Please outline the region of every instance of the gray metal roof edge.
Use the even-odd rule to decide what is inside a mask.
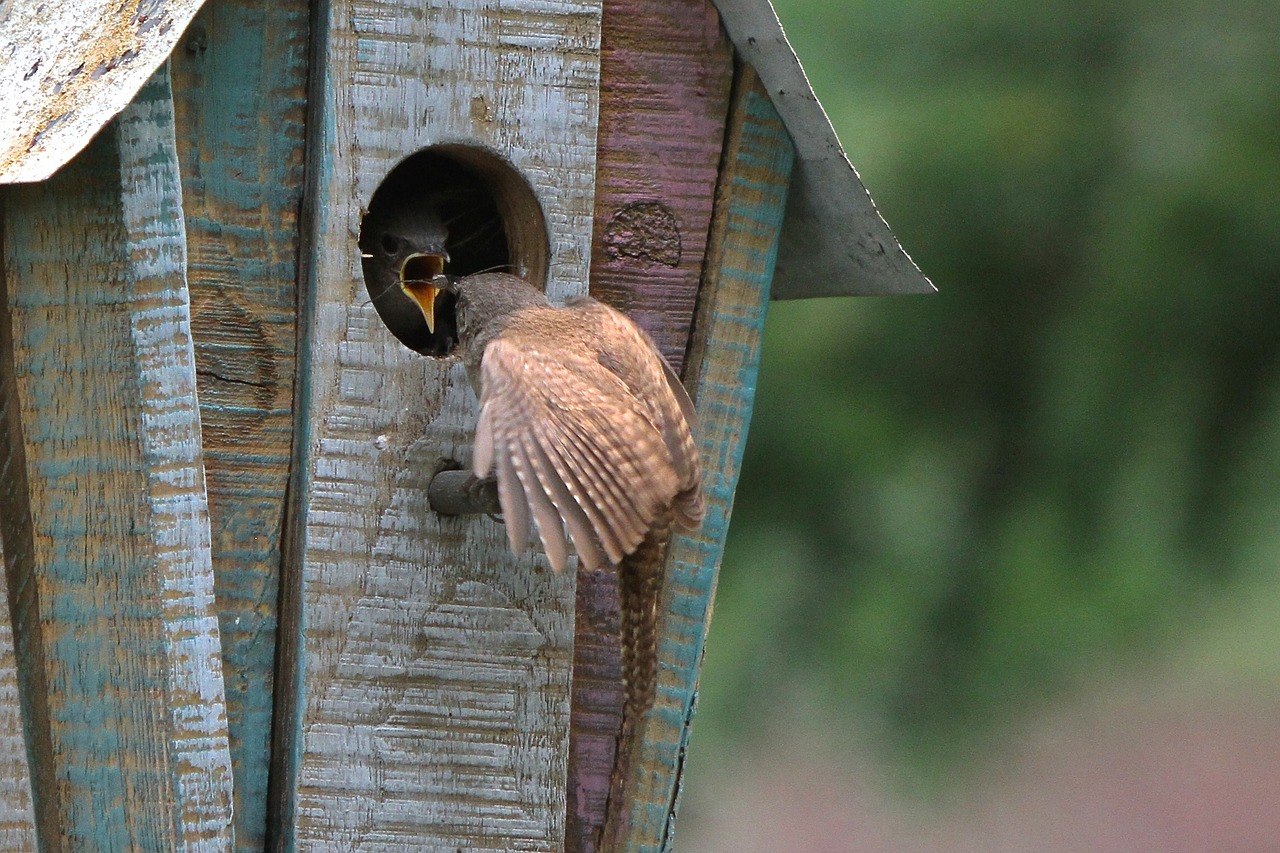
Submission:
[[[37,0],[14,0],[0,6],[0,90],[5,93],[5,109],[0,112],[0,184],[44,181],[79,153],[110,119],[124,109],[169,56],[204,0],[162,0],[147,4],[131,17],[119,15],[114,7],[98,17],[47,11]]]
[[[932,293],[937,291],[906,253],[888,227],[844,151],[825,112],[817,98],[769,0],[714,0],[729,36],[741,56],[754,67],[791,136],[796,154],[773,285],[773,299],[829,296]]]

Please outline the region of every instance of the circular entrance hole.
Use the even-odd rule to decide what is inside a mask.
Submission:
[[[485,271],[511,272],[544,289],[549,259],[548,237],[542,210],[531,188],[511,165],[490,152],[464,145],[440,145],[418,151],[393,168],[376,190],[361,224],[359,243],[366,286],[375,309],[390,331],[409,348],[425,355],[441,357],[452,353],[458,339],[453,295],[430,287],[431,279],[440,274],[455,278]],[[418,295],[412,299],[406,289]]]

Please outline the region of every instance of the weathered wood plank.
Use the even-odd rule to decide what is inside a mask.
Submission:
[[[17,658],[7,595],[0,603],[0,849],[13,851],[36,850],[36,832],[31,780],[21,711]],[[3,543],[3,525],[0,525],[0,567],[5,566]],[[0,478],[5,472],[4,465],[0,462]]]
[[[793,156],[790,139],[751,67],[742,65],[737,80],[709,250],[707,275],[689,356],[688,384],[697,403],[707,494],[707,517],[698,535],[676,537],[671,547],[663,596],[658,694],[652,711],[645,720],[635,755],[629,826],[624,850],[653,852],[671,850],[671,832],[715,586],[753,403],[761,339]]]
[[[299,447],[291,546],[300,574],[285,579],[280,684],[298,685],[277,718],[276,843],[311,850],[558,850],[563,849],[574,579],[552,576],[544,562],[510,557],[501,527],[487,518],[444,519],[428,511],[427,484],[442,459],[468,460],[476,403],[459,363],[419,357],[398,343],[380,321],[363,286],[357,240],[361,211],[384,176],[406,155],[434,143],[470,143],[495,152],[518,169],[542,205],[550,237],[548,290],[555,299],[586,291],[591,228],[600,10],[598,0],[546,1],[432,0],[422,5],[340,0],[328,6],[314,79],[309,212],[314,222],[301,372]]]
[[[683,364],[706,251],[733,71],[733,53],[714,7],[706,0],[611,0],[604,5],[601,48],[601,95],[596,199],[591,278],[591,294],[624,311],[653,337],[677,371]]]
[[[706,0],[608,0],[604,4],[601,43],[601,99],[597,156],[595,220],[592,248],[591,291],[594,296],[622,310],[649,332],[678,371],[683,364],[704,264],[733,73],[733,54],[714,7]],[[569,850],[594,851],[603,826],[622,708],[615,573],[604,571],[580,577],[577,603],[569,792]]]
[[[24,691],[45,686],[50,750],[33,749],[37,761],[51,761],[52,769],[37,769],[38,799],[57,802],[56,830],[66,848],[84,850],[227,850],[231,840],[231,781],[200,442],[194,363],[184,271],[184,237],[168,72],[165,67],[74,162],[46,183],[10,188],[3,194],[5,307],[13,395],[7,431],[21,446],[25,492],[5,495],[5,511],[17,510],[28,529],[20,553],[9,556],[10,589],[34,586],[40,620],[18,619],[17,632],[39,631],[45,672],[23,682]]]
[[[281,537],[292,444],[297,302],[298,213],[302,197],[308,22],[307,0],[283,0],[265,5],[255,0],[208,0],[173,57],[175,106],[188,250],[188,270],[211,530],[235,795],[236,848],[247,853],[264,849]]]
[[[11,619],[15,672],[18,688],[19,718],[26,745],[27,765],[25,769],[32,806],[33,831],[44,838],[44,851],[60,851],[62,847],[57,818],[61,811],[54,776],[45,658],[40,627],[40,607],[34,569],[34,541],[28,497],[29,488],[14,357],[14,327],[5,250],[4,196],[0,192],[0,542],[3,546],[7,613]],[[12,849],[35,849],[33,844]]]

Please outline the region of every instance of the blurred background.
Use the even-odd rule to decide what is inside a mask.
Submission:
[[[940,290],[938,296],[776,303],[771,308],[755,415],[710,633],[675,848],[683,853],[774,851],[1280,851],[1280,343],[1280,4],[1262,2],[1021,0],[774,0],[781,18],[851,158],[901,242]]]

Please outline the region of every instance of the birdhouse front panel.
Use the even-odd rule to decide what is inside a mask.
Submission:
[[[586,291],[594,195],[600,7],[598,3],[469,2],[408,7],[392,3],[334,3],[321,26],[319,64],[314,70],[311,177],[307,207],[314,233],[306,279],[295,525],[298,575],[287,579],[285,622],[297,628],[285,658],[296,667],[295,764],[284,776],[294,815],[282,818],[283,833],[304,849],[563,849],[574,592],[572,576],[552,574],[545,562],[511,555],[502,526],[485,517],[445,518],[430,511],[426,488],[436,471],[470,462],[476,401],[457,358],[422,357],[390,335],[375,303],[388,295],[369,291],[357,245],[366,212],[382,198],[426,198],[451,182],[450,161],[493,193],[511,238],[509,266],[542,284],[557,300]],[[396,167],[427,148],[435,169],[396,171]]]

